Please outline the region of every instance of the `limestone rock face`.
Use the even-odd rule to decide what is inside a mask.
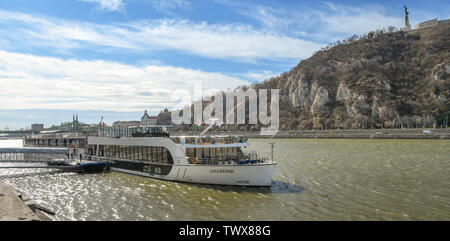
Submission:
[[[307,108],[310,103],[309,98],[311,87],[310,82],[306,80],[306,79],[303,75],[299,75],[298,79],[297,80],[293,80],[291,85],[290,92],[290,99],[293,106]]]
[[[350,102],[354,99],[355,95],[348,87],[344,82],[341,82],[338,87],[336,96],[336,100],[339,101]]]
[[[436,65],[436,66],[432,71],[432,81],[430,81],[430,95],[435,98],[434,99],[437,103],[442,104],[448,104],[448,99],[450,98],[449,94],[450,84],[450,64],[441,63],[441,64]]]
[[[375,98],[372,105],[372,117],[374,117],[379,118],[383,120],[387,120],[400,119],[398,112],[392,108],[381,104],[378,98]]]
[[[325,111],[326,110],[326,106],[325,105],[329,102],[328,91],[323,87],[318,87],[315,96],[314,101],[311,107],[311,113],[314,114],[321,111]]]
[[[371,106],[368,101],[368,97],[364,95],[362,95],[350,90],[348,86],[343,82],[341,82],[338,87],[336,96],[336,100],[344,103],[348,114],[351,116],[355,116],[360,114],[367,115],[369,112],[370,114]]]
[[[360,114],[367,115],[367,113],[370,113],[371,107],[371,106],[368,102],[368,98],[364,95],[360,95],[353,103],[349,110],[351,114],[356,115]]]
[[[437,65],[433,70],[433,73],[432,73],[434,80],[443,80],[447,78],[450,74],[450,65],[442,63],[442,64]]]

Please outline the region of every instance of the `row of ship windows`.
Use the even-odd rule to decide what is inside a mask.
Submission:
[[[203,156],[210,157],[231,156],[239,156],[243,155],[242,151],[240,148],[234,147],[229,147],[225,148],[186,148],[186,155],[189,157],[194,158],[205,157]]]
[[[103,145],[99,145],[97,151],[97,145],[89,145],[88,152],[89,155],[112,158],[133,160],[137,160],[157,162],[168,163],[173,163],[173,159],[169,151],[165,147],[147,146],[117,146]]]

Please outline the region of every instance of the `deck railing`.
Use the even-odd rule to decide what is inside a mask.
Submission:
[[[237,156],[224,156],[210,157],[208,156],[195,158],[191,157],[188,158],[189,163],[193,164],[202,165],[227,165],[246,164],[269,163],[273,163],[273,161],[269,158],[264,157],[260,157],[255,153],[251,153],[247,155]]]

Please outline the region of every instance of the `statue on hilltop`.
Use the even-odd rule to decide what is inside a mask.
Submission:
[[[408,9],[406,5],[404,5],[405,13],[405,26],[404,30],[406,31],[410,31],[411,29],[411,25],[409,23],[409,14]]]

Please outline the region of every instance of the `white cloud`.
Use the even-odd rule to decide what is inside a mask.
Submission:
[[[153,7],[155,9],[160,12],[172,14],[171,10],[181,8],[187,8],[191,5],[190,2],[189,2],[185,0],[147,0]]]
[[[185,20],[160,20],[132,22],[124,24],[103,25],[90,23],[47,18],[14,12],[0,11],[0,23],[6,23],[12,26],[20,24],[20,28],[8,29],[4,36],[12,42],[22,42],[23,45],[44,46],[60,49],[81,48],[88,48],[96,50],[92,45],[97,46],[120,48],[142,52],[156,50],[176,50],[209,58],[228,59],[249,62],[254,62],[260,59],[279,60],[307,58],[322,46],[313,42],[265,31],[257,30],[246,24],[210,24],[206,22],[195,23]]]
[[[165,66],[148,65],[143,67],[136,67],[113,62],[103,61],[64,60],[57,58],[44,57],[0,51],[0,81],[2,88],[0,95],[0,110],[40,109],[65,110],[69,109],[117,111],[121,112],[140,111],[144,109],[152,110],[152,106],[158,109],[164,107],[171,108],[176,104],[170,100],[170,94],[178,90],[186,90],[193,91],[194,83],[200,81],[203,85],[203,89],[222,89],[233,88],[249,83],[238,78],[228,76],[218,73],[210,73],[197,70]]]
[[[327,3],[328,9],[331,11],[326,13],[317,13],[320,18],[326,25],[327,30],[331,32],[362,34],[391,26],[402,27],[404,21],[401,15],[395,17],[386,15],[383,7],[376,5],[367,5],[359,7],[350,7],[331,3]]]
[[[306,3],[293,4],[291,8],[277,7],[273,7],[257,4],[239,3],[231,1],[218,1],[226,5],[235,7],[237,12],[243,15],[258,21],[265,30],[269,31],[282,33],[288,36],[322,42],[332,42],[336,40],[356,34],[364,34],[373,31],[391,26],[402,27],[403,23],[402,9],[400,9],[398,16],[392,16],[388,14],[386,8],[378,4],[362,4],[357,7],[327,2],[310,5]]]
[[[90,2],[97,3],[99,9],[107,11],[123,11],[125,4],[121,1],[123,0],[79,0],[85,2]]]
[[[262,70],[264,71],[250,71],[244,74],[241,76],[252,81],[256,81],[259,82],[270,79],[272,77],[278,76],[277,75],[277,74],[270,71]]]

